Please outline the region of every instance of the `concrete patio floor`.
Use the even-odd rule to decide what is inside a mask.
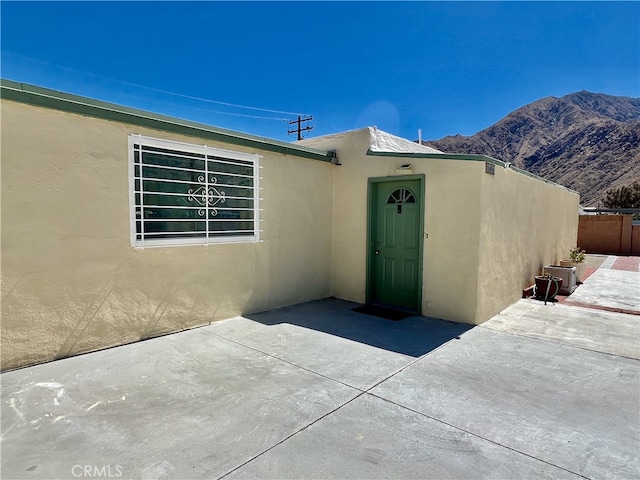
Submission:
[[[331,298],[220,322],[202,328],[1,374],[1,478],[6,479],[128,478],[135,479],[270,478],[493,478],[583,478],[640,479],[640,272],[616,268],[616,257],[610,257],[564,303],[548,304],[524,298],[477,328],[418,316],[395,322],[351,311],[357,304]]]

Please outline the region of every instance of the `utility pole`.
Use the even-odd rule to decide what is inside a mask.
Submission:
[[[301,118],[299,115],[296,120],[289,121],[289,125],[293,125],[297,124],[297,128],[291,129],[293,130],[288,130],[288,134],[297,133],[297,140],[303,140],[302,133],[304,131],[312,130],[314,128],[312,125],[308,125],[302,128],[302,122],[308,122],[314,119],[311,115],[305,118]]]

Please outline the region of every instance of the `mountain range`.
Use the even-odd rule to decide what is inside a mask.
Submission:
[[[604,196],[607,190],[629,184],[640,179],[640,98],[625,97],[581,91],[561,97],[546,97],[515,110],[493,125],[471,136],[453,135],[437,140],[423,141],[422,143],[448,153],[484,154],[503,161],[511,163],[530,172],[579,192],[583,206],[596,206]]]

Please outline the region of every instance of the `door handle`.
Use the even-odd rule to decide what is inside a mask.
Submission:
[[[374,253],[376,254],[374,255],[378,255],[382,252],[380,250],[376,249]]]

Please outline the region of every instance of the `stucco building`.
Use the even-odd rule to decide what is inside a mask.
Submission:
[[[515,301],[544,265],[562,257],[576,242],[579,195],[486,156],[448,154],[369,128],[289,144],[14,82],[2,81],[2,370],[10,369],[191,328],[225,318],[331,296],[359,302],[382,303],[449,320],[479,324]]]

